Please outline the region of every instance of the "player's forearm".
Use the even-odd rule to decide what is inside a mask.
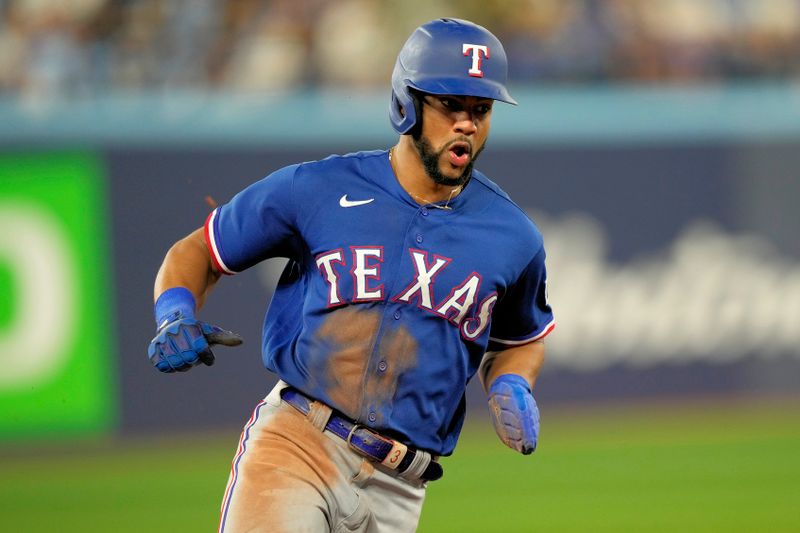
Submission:
[[[173,287],[185,287],[194,295],[198,309],[202,306],[207,295],[221,275],[213,269],[212,261],[206,245],[202,227],[174,244],[167,253],[157,275],[154,288],[154,300],[158,299],[162,292]]]
[[[480,377],[486,392],[498,376],[505,374],[516,374],[523,377],[530,385],[532,390],[543,365],[545,353],[544,342],[540,340],[522,346],[512,347],[502,351],[487,353],[480,370]]]

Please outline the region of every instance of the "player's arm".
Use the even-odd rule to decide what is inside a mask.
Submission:
[[[174,287],[186,287],[195,298],[198,311],[204,304],[205,299],[210,291],[222,275],[215,268],[205,241],[203,228],[199,228],[184,238],[176,242],[167,253],[157,274],[154,289],[154,301],[156,301],[163,292]]]
[[[157,332],[148,349],[148,356],[155,367],[163,372],[185,371],[202,362],[210,366],[215,361],[210,346],[216,344],[235,346],[243,342],[238,335],[215,326],[195,319],[195,313],[203,304],[208,294],[220,277],[220,273],[216,270],[205,242],[204,232],[201,228],[175,243],[167,253],[157,275],[154,287],[155,313]]]
[[[545,352],[543,340],[539,340],[500,351],[486,353],[479,369],[479,376],[484,387],[489,396],[489,407],[494,427],[501,440],[509,447],[523,454],[530,454],[536,449],[539,431],[539,413],[532,392],[543,364]]]

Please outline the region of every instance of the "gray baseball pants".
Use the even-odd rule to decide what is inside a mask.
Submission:
[[[416,530],[425,494],[425,482],[405,479],[394,471],[366,459],[353,450],[339,437],[323,430],[330,414],[330,408],[317,401],[307,417],[280,399],[280,391],[288,385],[280,381],[266,398],[257,405],[242,434],[222,504],[219,533],[261,532],[288,533],[349,532],[386,533],[412,532]]]

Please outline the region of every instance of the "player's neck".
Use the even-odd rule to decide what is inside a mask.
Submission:
[[[421,159],[409,136],[403,136],[398,144],[391,148],[389,153],[391,166],[399,183],[414,200],[421,205],[450,201],[461,192],[463,186],[449,186],[436,183],[428,175]]]

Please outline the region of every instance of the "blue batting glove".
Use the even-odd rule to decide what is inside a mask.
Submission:
[[[162,372],[186,371],[201,363],[209,366],[214,363],[214,356],[210,346],[217,344],[235,346],[242,343],[242,339],[239,335],[210,324],[194,319],[195,299],[189,290],[181,287],[166,290],[156,302],[155,311],[158,328],[157,333],[148,347],[148,356],[152,364]]]
[[[532,453],[536,448],[540,428],[538,407],[533,397],[529,383],[521,376],[514,374],[504,374],[495,379],[489,390],[489,405],[493,424],[496,432],[501,440],[509,447],[525,455]]]

